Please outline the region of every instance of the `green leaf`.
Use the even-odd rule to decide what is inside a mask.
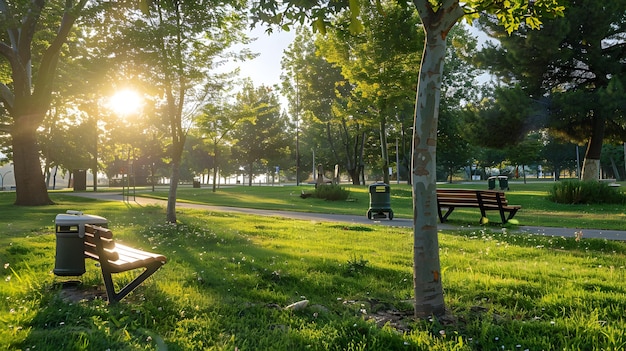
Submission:
[[[364,28],[363,25],[360,20],[356,19],[352,19],[349,26],[349,29],[352,34],[357,34],[362,32]]]
[[[314,21],[313,22],[313,26],[314,32],[318,32],[323,35],[327,34],[326,33],[326,26],[324,20],[321,18],[319,18]]]
[[[358,18],[358,17],[360,14],[361,6],[359,0],[349,0],[349,6],[351,14],[351,18],[353,19]]]

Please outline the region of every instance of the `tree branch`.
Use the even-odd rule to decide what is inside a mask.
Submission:
[[[14,102],[15,98],[13,93],[6,84],[0,83],[0,99],[4,104],[4,106],[11,115],[11,113],[14,107]]]
[[[423,22],[424,29],[428,34],[430,28],[430,32],[447,35],[448,31],[465,15],[465,11],[459,4],[459,0],[443,0],[440,7],[435,12],[432,5],[429,0],[412,0]]]
[[[8,36],[12,47],[17,47],[17,43],[19,34],[19,31],[13,26],[9,26],[7,29]],[[13,14],[6,0],[0,0],[0,14],[4,14],[5,19],[11,19],[13,18]]]
[[[27,12],[22,21],[22,25],[19,34],[19,38],[16,47],[21,62],[25,63],[30,61],[31,57],[31,46],[32,40],[36,31],[36,27],[43,8],[45,4],[45,0],[32,0],[30,9]]]
[[[6,58],[7,60],[12,61],[12,56],[14,56],[14,53],[11,47],[2,42],[0,42],[0,55]]]
[[[58,31],[53,41],[43,54],[33,94],[35,96],[44,97],[48,96],[51,91],[52,87],[53,76],[58,62],[59,53],[64,43],[65,43],[81,9],[85,6],[87,0],[79,0],[75,6],[71,6],[71,0],[66,0],[66,8]]]

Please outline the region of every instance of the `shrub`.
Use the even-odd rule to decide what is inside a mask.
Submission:
[[[626,196],[615,187],[611,187],[606,183],[595,181],[568,180],[556,183],[552,188],[549,195],[550,200],[557,203],[574,204],[600,204],[604,203],[611,204],[622,204],[626,203]]]
[[[332,201],[345,200],[347,199],[350,193],[349,190],[345,189],[338,185],[334,184],[322,184],[317,186],[313,195],[314,197]]]

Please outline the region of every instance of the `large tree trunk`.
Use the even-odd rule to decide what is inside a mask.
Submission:
[[[75,22],[76,16],[85,5],[86,0],[81,0],[74,4],[68,1],[56,35],[41,55],[36,77],[32,76],[32,42],[38,28],[38,24],[46,1],[31,1],[32,9],[21,18],[3,18],[3,23],[8,23],[7,28],[2,28],[13,33],[19,33],[19,44],[8,50],[3,50],[0,54],[11,65],[11,75],[12,79],[11,88],[4,84],[0,84],[0,100],[13,120],[11,131],[16,189],[16,205],[30,206],[47,205],[53,203],[49,197],[42,169],[36,135],[39,127],[50,104],[53,81],[59,56],[59,52]]]
[[[346,156],[346,170],[350,176],[353,185],[361,185],[359,175],[360,175],[359,160],[359,146],[360,136],[357,135],[354,139],[354,144],[350,146],[350,139],[347,132],[347,128],[344,120],[342,120],[342,126],[344,133],[344,141]]]
[[[365,185],[365,180],[364,171],[365,165],[364,156],[365,132],[362,132],[361,135],[359,146],[359,150],[358,163],[359,165],[358,170],[360,178],[361,179],[360,184]]]
[[[166,219],[167,223],[177,223],[176,206],[177,188],[180,178],[179,161],[172,161],[171,166],[171,171],[170,184],[169,188],[168,197]]]
[[[597,181],[600,176],[600,159],[605,129],[605,120],[600,116],[594,116],[592,135],[588,143],[588,145],[583,163],[582,172],[582,181]]]
[[[414,239],[413,258],[414,262],[413,277],[415,300],[415,317],[424,317],[432,315],[443,315],[445,311],[440,265],[437,222],[436,171],[436,147],[438,118],[443,70],[446,51],[446,38],[449,31],[464,14],[457,1],[445,1],[437,12],[433,12],[429,2],[414,0],[422,21],[426,35],[425,49],[423,54],[418,83],[413,133],[412,156],[413,211]]]
[[[15,205],[31,206],[48,205],[53,203],[48,195],[45,180],[43,175],[36,136],[38,126],[38,122],[41,118],[37,116],[20,116],[14,119],[14,124],[11,135],[12,136],[13,156],[14,171],[16,187],[16,198]]]
[[[437,35],[427,35],[426,46],[422,63],[419,81],[414,125],[413,144],[412,175],[414,211],[414,269],[415,317],[423,317],[434,314],[439,316],[445,312],[441,279],[437,223],[436,172],[436,143],[439,101],[440,97],[439,88],[441,84],[441,75],[445,53],[445,39],[437,38]]]
[[[390,184],[389,166],[388,147],[386,135],[386,118],[383,116],[380,121],[380,129],[379,133],[380,135],[381,149],[382,165],[383,179],[382,179],[385,184]]]
[[[213,172],[212,192],[216,192],[217,183],[217,179],[219,160],[219,152],[217,146],[215,146],[214,153]]]
[[[359,155],[358,151],[359,149],[359,140],[360,140],[358,135],[354,138],[354,142],[355,143],[351,144],[352,137],[351,139],[350,136],[345,118],[342,118],[340,131],[342,135],[343,143],[345,150],[345,155],[346,159],[344,167],[350,176],[353,185],[360,185],[359,175],[360,173],[358,165],[359,163],[358,159]],[[330,127],[331,125],[329,121],[327,124],[327,135],[329,139],[333,139],[330,136]],[[333,148],[333,152],[336,156],[336,154]]]

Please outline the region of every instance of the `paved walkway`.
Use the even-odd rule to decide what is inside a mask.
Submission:
[[[412,227],[412,220],[397,217],[392,220],[368,220],[365,215],[361,216],[333,214],[298,212],[274,210],[268,210],[207,205],[178,202],[177,207],[185,208],[204,209],[212,211],[217,211],[280,217],[316,221],[343,222],[347,223],[375,225],[382,225],[402,227]],[[624,224],[625,230],[609,230],[587,229],[559,228],[531,226],[520,226],[510,231],[550,236],[574,237],[576,231],[583,231],[583,238],[602,238],[610,240],[619,240],[626,241],[626,224]],[[110,201],[128,201],[142,206],[151,205],[166,206],[167,201],[163,200],[142,197],[138,196],[123,197],[121,193],[99,192],[87,192],[81,193],[76,192],[67,194],[72,195],[93,198]],[[451,230],[460,228],[451,225],[438,223],[438,228]],[[473,227],[461,227],[465,229],[470,229]],[[481,228],[478,225],[473,228]]]

